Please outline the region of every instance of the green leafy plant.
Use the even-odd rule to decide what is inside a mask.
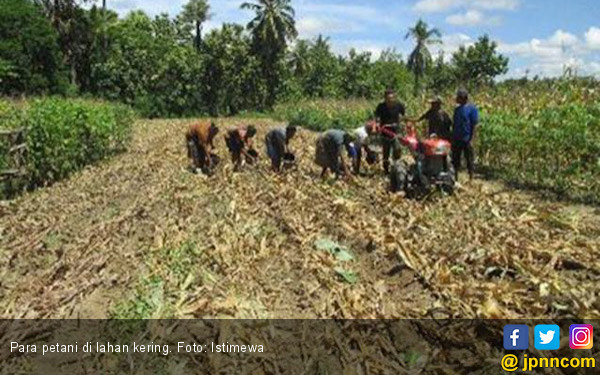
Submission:
[[[40,186],[63,178],[89,164],[93,163],[124,150],[130,138],[131,128],[134,118],[133,112],[127,106],[97,101],[71,100],[56,98],[35,99],[20,108],[5,103],[0,105],[0,128],[24,128],[26,132],[28,171],[27,179],[30,186]],[[0,146],[0,167],[7,167],[8,145]]]

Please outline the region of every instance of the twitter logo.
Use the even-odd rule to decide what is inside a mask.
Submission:
[[[558,350],[560,346],[560,329],[558,325],[536,325],[534,330],[535,342],[535,348],[539,350]]]

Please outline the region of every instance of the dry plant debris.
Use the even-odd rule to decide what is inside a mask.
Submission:
[[[262,142],[267,129],[275,123],[268,120],[230,119],[219,122],[223,126],[252,121],[259,129],[257,139],[262,157],[260,165],[234,174],[221,135],[216,143],[223,161],[214,177],[189,174],[182,134],[190,120],[139,121],[135,126],[133,142],[128,152],[88,168],[59,183],[0,205],[1,300],[3,318],[202,317],[271,318],[385,318],[452,317],[473,318],[600,317],[600,214],[596,208],[542,200],[530,194],[505,187],[499,182],[478,180],[465,184],[454,197],[417,202],[386,192],[387,183],[378,166],[348,184],[334,180],[321,181],[313,161],[315,133],[302,130],[293,142],[299,161],[297,168],[282,175],[270,174]],[[335,251],[318,251],[315,244],[325,239],[340,247]],[[354,259],[343,262],[339,259],[340,248],[348,254]]]

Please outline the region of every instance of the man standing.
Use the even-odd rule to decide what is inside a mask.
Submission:
[[[278,173],[281,169],[281,165],[285,154],[289,152],[288,146],[289,142],[294,136],[296,133],[296,127],[293,125],[289,125],[285,128],[276,128],[269,131],[265,137],[265,141],[268,155],[271,160],[272,168],[273,171]]]
[[[447,113],[442,108],[443,103],[441,97],[435,97],[434,99],[430,100],[431,108],[416,121],[419,122],[426,120],[428,124],[427,132],[427,136],[431,136],[432,134],[436,134],[440,138],[451,142],[452,136],[451,132],[452,126],[452,121]]]
[[[188,155],[192,162],[194,172],[201,170],[203,173],[210,174],[211,170],[213,167],[212,162],[211,151],[214,147],[213,141],[219,131],[218,127],[212,122],[204,122],[191,125],[186,133],[186,141],[188,149]]]
[[[474,169],[474,152],[472,144],[476,131],[476,127],[479,122],[479,114],[477,108],[472,104],[468,102],[468,91],[460,89],[457,93],[456,101],[458,105],[455,109],[454,114],[454,121],[452,141],[452,161],[456,175],[456,179],[458,182],[458,174],[461,162],[463,152],[467,162],[467,167],[470,179],[473,179]]]
[[[405,106],[397,100],[395,92],[391,89],[385,90],[385,101],[379,104],[376,109],[375,114],[376,121],[380,126],[380,130],[383,135],[383,164],[385,172],[389,174],[390,154],[392,155],[393,160],[399,159],[401,155],[401,145],[396,136],[398,133],[400,121],[405,115]]]

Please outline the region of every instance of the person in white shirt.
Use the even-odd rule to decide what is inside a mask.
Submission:
[[[377,162],[377,154],[369,146],[372,145],[377,134],[377,126],[375,122],[370,122],[354,130],[353,134],[355,138],[353,145],[354,150],[353,155],[353,168],[356,175],[360,174],[360,169],[363,153],[363,149],[366,155],[366,163],[373,164]]]

